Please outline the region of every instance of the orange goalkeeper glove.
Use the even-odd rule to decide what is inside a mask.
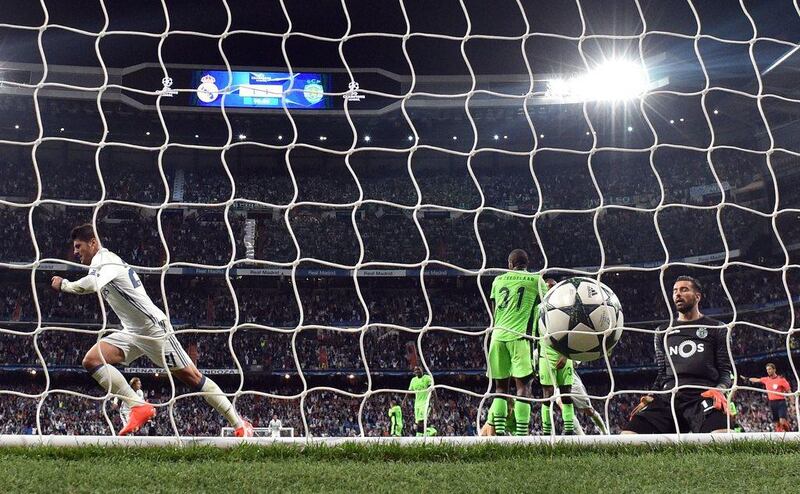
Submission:
[[[633,419],[634,416],[645,408],[654,401],[654,396],[646,395],[641,397],[639,404],[635,407],[629,416],[629,421]]]
[[[727,415],[729,414],[729,408],[727,400],[721,391],[717,389],[710,389],[700,394],[702,398],[708,398],[713,400],[713,408],[717,409],[723,412]]]

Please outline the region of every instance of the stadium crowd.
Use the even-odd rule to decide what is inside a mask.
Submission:
[[[36,415],[39,398],[45,399],[41,409],[41,426],[43,434],[96,435],[111,434],[102,410],[103,406],[114,428],[118,430],[121,426],[118,410],[111,400],[104,401],[95,386],[70,386],[68,391],[90,395],[93,399],[62,392],[52,392],[40,396],[44,388],[31,385],[17,385],[10,388],[5,385],[3,391],[14,391],[38,396],[32,398],[0,393],[0,434],[31,434],[37,431]],[[305,396],[303,404],[309,434],[317,437],[356,436],[361,432],[358,419],[363,399],[312,388]],[[236,401],[237,409],[257,427],[265,427],[273,415],[278,415],[284,427],[292,428],[295,436],[305,435],[301,411],[300,388],[266,390],[284,398],[271,397],[248,393],[246,388]],[[442,435],[476,436],[480,397],[439,388],[433,397],[429,423]],[[228,424],[199,397],[183,397],[178,389],[173,409],[179,435],[218,436]],[[401,402],[405,419],[404,435],[413,435],[413,400],[409,397],[404,403],[402,395],[383,392],[370,395],[364,403],[361,415],[365,436],[386,436],[389,430],[388,411],[390,397]],[[751,390],[738,390],[734,400],[739,411],[734,420],[747,431],[772,431],[773,425],[765,393]],[[159,406],[156,418],[138,434],[144,435],[174,435],[167,406],[172,395],[170,385],[162,379],[158,384],[144,387],[146,399]],[[642,394],[624,392],[609,397],[608,418],[611,434],[619,433]],[[578,417],[586,433],[597,434],[596,427],[579,412]],[[626,389],[646,390],[650,383],[636,380],[624,384]],[[541,434],[541,424],[536,412],[531,425],[531,434]],[[605,400],[593,400],[593,405],[604,417],[606,412]],[[589,393],[596,396],[605,396],[608,390],[589,386]],[[797,430],[793,404],[789,418],[792,430]],[[482,394],[486,389],[472,386],[464,389]],[[555,413],[556,430],[562,430],[559,413]],[[485,401],[481,413],[481,423],[485,422],[487,405]],[[538,412],[539,405],[535,404],[534,411]]]

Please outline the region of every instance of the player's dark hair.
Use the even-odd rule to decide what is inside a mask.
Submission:
[[[686,275],[680,275],[676,280],[676,282],[681,281],[687,281],[692,283],[694,290],[702,294],[703,294],[703,288],[701,283],[696,278]]]
[[[765,367],[771,367],[776,370],[777,370],[777,368],[775,364],[771,362],[768,362]]]
[[[87,223],[78,226],[72,229],[70,237],[72,241],[78,240],[88,242],[92,240],[97,238],[94,231],[92,224]]]
[[[522,249],[513,249],[509,255],[509,263],[513,268],[522,267],[527,267],[529,262],[527,253]]]

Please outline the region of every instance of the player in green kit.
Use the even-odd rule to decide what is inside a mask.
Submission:
[[[414,375],[409,386],[409,390],[414,392],[414,411],[416,430],[416,436],[421,436],[425,435],[429,436],[436,435],[437,432],[435,428],[429,426],[426,431],[424,424],[428,416],[431,393],[430,387],[434,384],[431,376],[423,373],[421,368],[418,366],[413,369]]]
[[[494,425],[495,421],[491,409],[487,413],[487,419],[483,426],[479,432],[479,436],[495,436],[496,434]],[[506,418],[506,429],[512,431],[516,430],[516,424],[514,414],[514,406],[515,400],[512,398],[508,398],[507,401],[508,416]]]
[[[509,431],[517,435],[525,435],[529,433],[531,406],[527,400],[532,399],[531,385],[533,370],[531,355],[531,341],[525,337],[534,334],[537,325],[536,310],[541,299],[547,288],[541,276],[527,272],[528,264],[528,255],[524,250],[516,249],[509,254],[508,265],[510,271],[495,278],[492,285],[490,298],[494,317],[488,356],[488,376],[495,382],[495,393],[509,394],[510,378],[514,378],[517,398],[514,404],[515,430]],[[490,410],[496,435],[501,436],[507,433],[508,402],[505,397],[494,397]]]
[[[572,360],[565,357],[552,348],[547,339],[542,338],[538,340],[538,366],[539,380],[543,390],[544,399],[551,398],[554,394],[556,385],[561,396],[561,410],[565,435],[573,435],[575,414],[574,410],[573,397],[564,395],[571,393],[574,380],[574,365]],[[541,409],[543,434],[552,434],[552,422],[551,407],[549,402],[544,402]],[[549,288],[556,284],[555,280],[547,278],[546,283]]]
[[[390,435],[394,437],[398,437],[402,436],[403,428],[403,419],[402,410],[400,406],[395,399],[390,399],[390,408],[388,414],[390,421]]]

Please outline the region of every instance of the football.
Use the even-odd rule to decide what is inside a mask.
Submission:
[[[559,283],[547,292],[543,298],[539,316],[540,334],[547,339],[553,348],[566,357],[579,361],[591,361],[603,358],[603,354],[609,354],[620,338],[623,332],[624,318],[621,305],[617,297],[609,287],[594,279],[582,277],[573,277]]]

